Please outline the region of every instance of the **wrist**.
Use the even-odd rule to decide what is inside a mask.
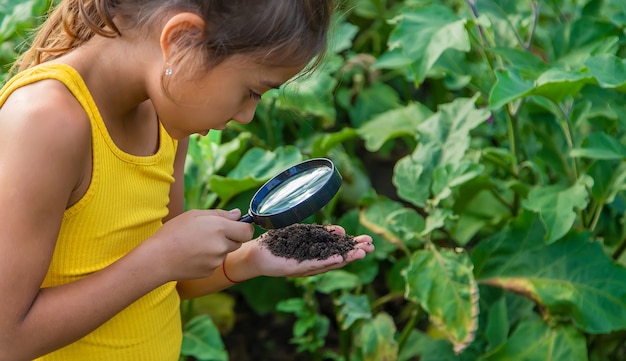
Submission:
[[[226,264],[228,257],[226,256],[223,261],[221,266],[224,277],[231,283],[234,284],[238,284],[244,282],[245,280],[238,281],[233,279],[234,278],[229,277]]]
[[[147,270],[147,276],[150,282],[154,287],[158,287],[168,282],[175,281],[177,280],[169,264],[169,258],[155,246],[156,242],[151,242],[145,241],[125,256],[134,259],[136,264],[143,270]]]
[[[252,261],[251,254],[254,248],[249,246],[255,241],[252,241],[245,244],[237,250],[228,254],[225,258],[221,270],[225,278],[233,284],[241,283],[249,279],[254,278],[260,275],[256,270]]]

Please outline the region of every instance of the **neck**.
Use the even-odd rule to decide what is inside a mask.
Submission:
[[[150,99],[150,89],[160,89],[160,77],[164,65],[158,41],[135,43],[129,38],[112,38],[95,37],[82,46],[56,60],[74,67],[79,73],[85,82],[99,110],[110,136],[119,148],[128,153],[140,156],[154,154],[158,146],[158,130],[157,115]]]
[[[156,73],[160,73],[162,66],[158,60],[162,58],[160,53],[135,43],[127,38],[121,37],[112,39],[96,36],[85,44],[57,60],[73,67],[80,73],[104,118],[118,120],[123,122],[134,121],[139,113],[139,109],[149,98],[149,80]]]

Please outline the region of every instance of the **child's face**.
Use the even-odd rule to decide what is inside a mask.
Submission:
[[[248,123],[252,120],[261,95],[272,88],[278,87],[294,76],[303,69],[304,65],[283,67],[259,65],[248,57],[240,56],[233,56],[216,66],[209,72],[190,81],[177,81],[175,68],[170,76],[169,89],[172,99],[168,99],[162,91],[156,98],[151,97],[159,118],[172,137],[180,139],[196,133],[205,135],[211,129],[224,129],[229,121],[233,120],[243,124]]]

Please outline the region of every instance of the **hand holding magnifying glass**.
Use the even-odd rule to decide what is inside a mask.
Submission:
[[[256,192],[251,201],[248,213],[242,217],[240,221],[250,223],[254,223],[266,229],[281,228],[301,221],[317,212],[329,202],[337,193],[342,183],[342,179],[333,162],[325,158],[315,158],[297,164],[283,171],[268,181]]]

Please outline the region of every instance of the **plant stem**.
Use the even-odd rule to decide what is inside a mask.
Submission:
[[[614,252],[612,256],[612,257],[614,260],[618,260],[626,249],[626,237],[624,237],[620,242],[618,246]]]
[[[408,322],[403,329],[398,339],[398,350],[402,350],[411,333],[411,332],[414,328],[419,316],[419,311],[416,307],[416,309],[414,309]]]
[[[497,166],[509,175],[511,176],[515,175],[512,172],[511,167],[506,163],[499,158],[489,153],[482,153],[482,159],[491,163]]]
[[[595,230],[605,204],[605,203],[603,199],[602,198],[594,208],[592,221],[589,224],[589,230],[593,232]]]
[[[574,146],[573,130],[571,124],[570,113],[568,109],[565,109],[563,104],[559,104],[558,108],[563,116],[563,120],[558,124],[560,124],[564,134],[566,142],[568,147],[570,151]],[[572,166],[574,174],[574,182],[578,180],[579,176],[578,162],[576,159],[572,159]]]
[[[387,294],[384,295],[372,302],[371,307],[372,310],[376,310],[384,304],[391,301],[398,299],[404,299],[404,293],[402,292],[396,292]]]
[[[516,214],[517,210],[514,207],[514,205],[508,203],[508,202],[498,191],[495,187],[489,187],[489,190],[496,199],[506,207],[507,207],[512,214]]]
[[[539,9],[540,5],[541,4],[536,1],[532,0],[530,1],[533,13],[533,20],[527,41],[524,47],[526,51],[530,51],[537,26],[538,22],[539,14]]]
[[[487,34],[477,20],[479,16],[478,10],[475,3],[475,0],[466,0],[466,2],[470,8],[475,20],[476,28],[478,29],[479,37],[477,40],[472,31],[468,31],[468,33],[473,40],[474,38],[478,45],[479,51],[487,63],[492,75],[495,80],[496,78],[495,71],[496,67],[494,66],[493,61],[488,55],[485,49],[488,47],[487,40]]]
[[[510,110],[509,107],[505,107],[505,113],[507,121],[507,129],[509,144],[510,151],[515,160],[512,165],[511,171],[515,178],[519,178],[519,172],[517,150],[517,121]]]

